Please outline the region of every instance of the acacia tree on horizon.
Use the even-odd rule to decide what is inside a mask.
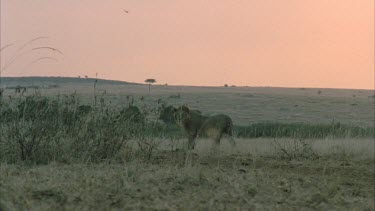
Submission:
[[[150,94],[151,84],[156,82],[156,80],[154,79],[146,79],[145,82],[146,83],[150,84],[149,85],[149,92]]]

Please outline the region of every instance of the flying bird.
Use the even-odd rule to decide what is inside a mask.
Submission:
[[[126,13],[129,13],[129,11],[124,9],[123,11]]]

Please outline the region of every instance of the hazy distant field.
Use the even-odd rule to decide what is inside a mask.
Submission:
[[[4,118],[15,112],[17,120],[1,121],[0,158],[0,210],[70,210],[74,209],[93,210],[123,209],[170,210],[254,210],[374,210],[375,185],[374,142],[374,90],[305,89],[240,87],[193,87],[153,85],[149,94],[147,85],[122,84],[99,81],[94,90],[94,80],[85,82],[81,80],[67,83],[55,81],[7,82],[3,98],[5,102],[18,103],[18,109],[9,110],[4,104],[1,110]],[[186,104],[207,114],[223,113],[231,116],[236,126],[250,126],[258,123],[303,123],[307,128],[296,133],[306,132],[318,125],[331,125],[335,131],[347,130],[351,132],[338,137],[335,132],[322,138],[307,138],[281,137],[235,138],[237,145],[232,149],[224,137],[219,154],[211,151],[211,140],[198,138],[191,165],[185,165],[185,139],[157,133],[154,124],[156,114],[149,114],[152,126],[134,128],[127,123],[113,123],[117,114],[112,113],[129,105],[133,96],[135,105],[149,110],[157,106],[160,100],[172,105]],[[18,85],[27,86],[39,86],[37,93],[54,99],[60,94],[61,104],[40,100],[50,113],[33,116],[24,112],[28,109],[24,96],[11,88]],[[72,111],[76,112],[79,104],[93,105],[95,95],[97,99],[98,109],[77,120],[62,116]],[[39,143],[29,152],[21,152],[22,144],[30,145]],[[353,135],[359,128],[368,131],[360,136]],[[135,130],[134,136],[125,137],[127,130]],[[35,92],[32,87],[23,95],[31,95]],[[77,98],[66,97],[77,91]],[[117,146],[119,138],[126,140]],[[47,85],[58,85],[52,88]]]
[[[128,85],[112,84],[104,81],[97,83],[96,90],[98,96],[103,96],[115,106],[126,106],[128,103],[126,96],[132,96],[136,98],[136,103],[139,103],[139,99],[143,96],[146,103],[154,105],[158,99],[166,100],[170,104],[179,105],[186,104],[195,109],[199,109],[205,114],[224,113],[232,117],[235,125],[247,125],[251,123],[268,121],[275,122],[329,123],[336,122],[353,125],[371,127],[374,125],[374,99],[375,94],[374,90],[350,90],[328,89],[286,88],[250,87],[199,87],[177,86],[152,85],[150,94],[148,91],[148,85]],[[44,95],[70,94],[76,91],[78,95],[82,97],[84,103],[92,103],[94,94],[94,80],[88,78],[87,83],[66,82],[68,83],[57,83],[53,81],[42,82],[38,81],[26,83],[27,82],[20,83],[24,86],[36,85],[40,86],[54,84],[58,84],[60,88],[40,89],[40,92]],[[14,93],[14,90],[6,89],[4,96]],[[7,82],[7,86],[15,86],[17,82]],[[180,94],[180,98],[174,98],[177,94]],[[78,80],[85,82],[86,78]],[[28,91],[32,92],[33,88]]]

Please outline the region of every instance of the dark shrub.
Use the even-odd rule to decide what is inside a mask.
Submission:
[[[121,110],[119,115],[116,117],[120,120],[125,120],[134,123],[144,123],[145,121],[145,116],[141,113],[140,109],[136,106],[131,105]]]
[[[164,123],[169,124],[173,124],[175,123],[174,116],[174,109],[176,109],[172,106],[166,106],[168,107],[164,107],[161,111],[159,117],[159,119],[163,121]]]

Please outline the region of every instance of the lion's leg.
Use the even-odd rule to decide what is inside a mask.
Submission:
[[[189,136],[188,141],[188,150],[193,150],[195,147],[195,136]]]
[[[188,150],[185,155],[185,166],[188,167],[192,166],[192,151],[190,150]]]
[[[189,135],[188,140],[188,149],[186,153],[185,162],[185,166],[192,166],[192,156],[193,152],[192,152],[195,147],[195,141],[196,135]]]
[[[230,137],[229,135],[228,140],[231,146],[231,151],[230,149],[231,154],[234,154],[238,152],[238,149],[236,149],[236,143],[233,137],[231,135]]]
[[[220,146],[220,140],[222,136],[223,135],[219,134],[215,136],[214,139],[212,150],[213,153],[215,153],[219,152]]]
[[[231,135],[230,137],[229,135],[228,140],[233,148],[234,147],[236,146],[236,143],[233,137]]]
[[[216,138],[213,143],[212,150],[212,151],[216,153],[217,152],[219,151],[220,147],[220,140],[216,140]]]

